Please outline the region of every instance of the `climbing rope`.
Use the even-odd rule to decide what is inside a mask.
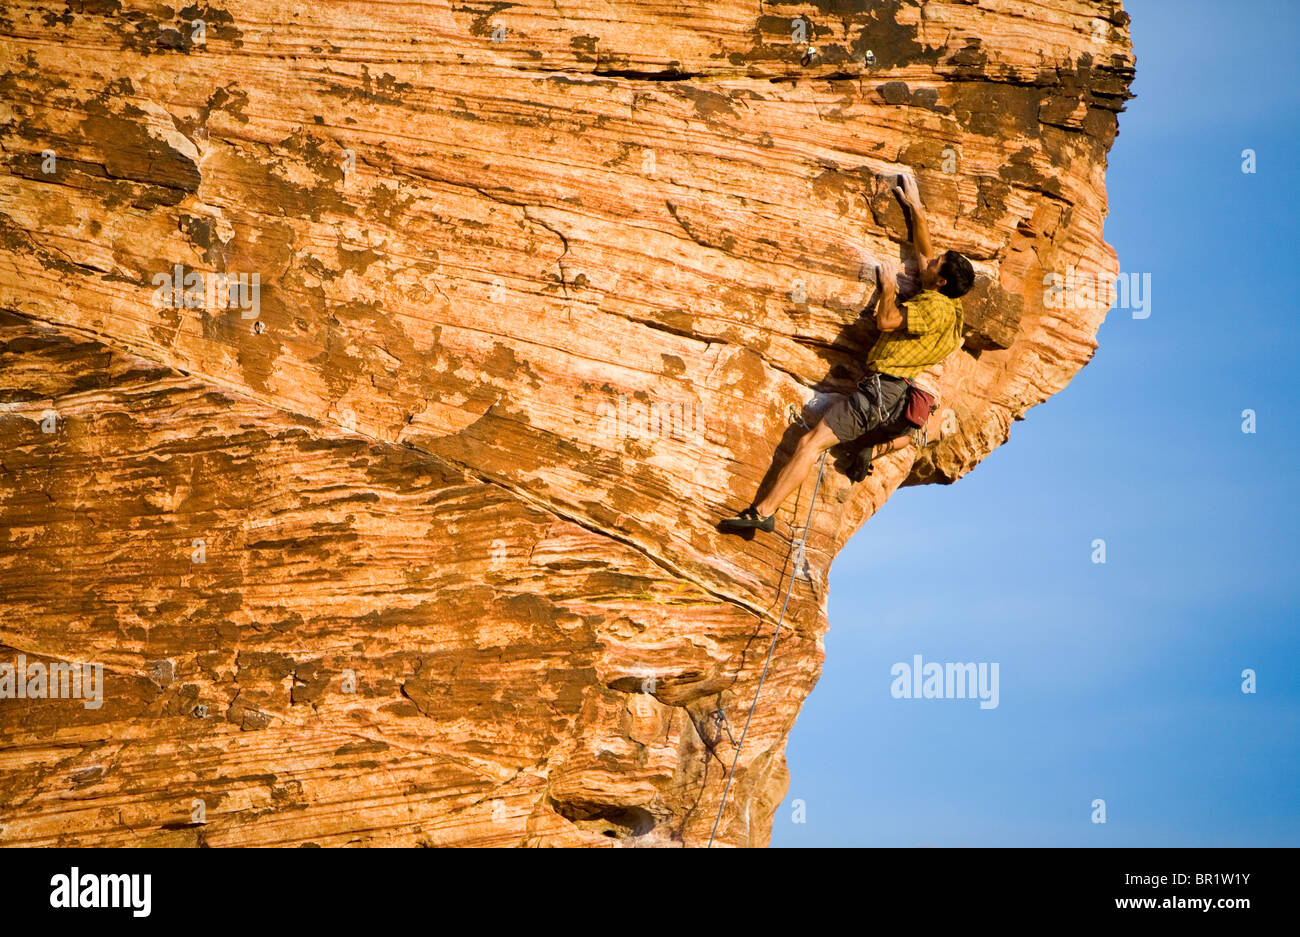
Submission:
[[[735,753],[729,770],[718,810],[706,848],[710,848],[713,844],[725,807],[730,787],[770,664],[798,574],[797,566],[791,570],[791,576],[774,633],[767,653],[754,696],[739,738],[735,743]],[[823,451],[807,517],[797,549],[793,555],[802,556],[816,503],[828,451]]]

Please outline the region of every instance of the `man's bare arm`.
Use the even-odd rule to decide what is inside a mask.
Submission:
[[[897,288],[896,283],[897,271],[889,262],[883,262],[877,265],[877,278],[880,294],[876,305],[875,318],[877,326],[882,332],[896,330],[902,328],[904,321],[901,311],[897,308]]]
[[[901,175],[899,184],[894,191],[911,216],[912,230],[912,243],[918,255],[918,264],[921,269],[927,267],[934,255],[933,248],[929,237],[928,222],[915,179],[910,175]]]

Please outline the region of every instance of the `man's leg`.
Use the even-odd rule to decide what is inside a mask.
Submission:
[[[784,500],[802,483],[821,454],[840,442],[824,418],[811,430],[800,438],[792,456],[778,474],[766,495],[754,505],[755,510],[763,517],[771,516]]]
[[[767,486],[766,494],[760,487],[762,497],[736,517],[723,520],[719,528],[726,532],[740,533],[752,530],[772,531],[774,527],[774,514],[784,500],[803,482],[817,459],[830,448],[842,442],[857,439],[875,425],[873,404],[860,389],[848,395],[836,396],[816,425],[799,439],[791,457]]]
[[[871,474],[871,463],[895,451],[905,448],[914,444],[914,437],[910,430],[895,437],[864,447],[854,454],[845,473],[854,482],[862,481],[867,475]]]

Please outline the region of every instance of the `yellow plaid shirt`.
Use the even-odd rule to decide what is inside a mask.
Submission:
[[[914,378],[929,367],[944,360],[962,342],[963,314],[960,300],[951,298],[933,290],[925,290],[901,305],[905,322],[901,329],[884,333],[880,336],[867,355],[867,363],[870,370],[902,378]]]

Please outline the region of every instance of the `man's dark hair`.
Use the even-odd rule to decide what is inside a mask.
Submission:
[[[948,250],[944,255],[938,274],[947,282],[938,290],[944,295],[954,299],[962,296],[970,290],[974,282],[975,274],[971,263],[960,253],[954,250]]]

